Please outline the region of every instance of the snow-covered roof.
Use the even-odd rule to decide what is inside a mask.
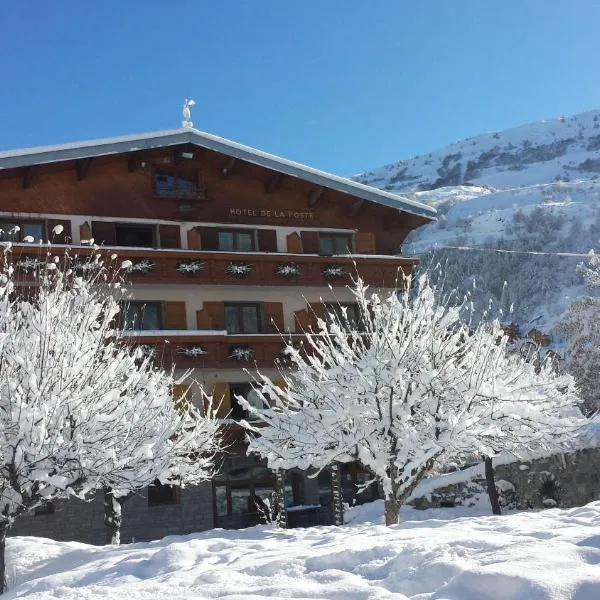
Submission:
[[[186,143],[205,148],[294,177],[325,187],[350,194],[364,200],[377,203],[431,219],[436,218],[436,209],[419,202],[294,162],[214,135],[189,128],[181,128],[172,130],[108,138],[50,146],[39,147],[0,152],[0,169],[6,169],[30,166],[46,163],[137,151]]]

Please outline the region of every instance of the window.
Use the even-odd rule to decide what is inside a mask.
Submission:
[[[158,197],[189,198],[197,198],[199,195],[197,172],[171,172],[164,170],[156,170],[153,175],[153,181],[154,195]]]
[[[356,331],[361,331],[364,327],[361,316],[359,307],[357,304],[347,303],[327,303],[325,307],[327,319],[331,323],[334,317],[343,325],[347,325],[349,330]]]
[[[127,304],[124,311],[125,329],[137,331],[144,330],[162,330],[161,313],[161,304],[158,302],[154,302],[132,301]]]
[[[240,468],[235,468],[224,472],[222,478],[213,482],[213,495],[215,522],[216,527],[246,527],[267,522],[273,517],[277,503],[274,498],[274,477],[271,471],[265,467],[257,464],[245,464]],[[238,466],[232,463],[232,467]]]
[[[319,253],[322,255],[331,255],[348,254],[352,252],[352,236],[345,234],[319,234]]]
[[[254,240],[255,236],[255,232],[252,230],[218,230],[218,250],[227,251],[237,251],[242,252],[253,251],[255,248]]]
[[[262,327],[261,308],[260,304],[245,304],[238,303],[234,304],[225,304],[225,328],[229,334],[254,334],[262,332]]]
[[[179,486],[162,484],[157,479],[153,484],[148,487],[148,505],[151,506],[166,505],[179,504],[180,502]]]
[[[0,241],[5,241],[20,242],[29,236],[36,242],[40,240],[44,240],[44,225],[42,222],[22,221],[8,221],[0,220]]]
[[[156,244],[156,227],[151,225],[124,224],[118,223],[115,225],[116,233],[116,245],[120,246],[139,247],[154,247]]]
[[[238,403],[237,396],[241,396],[252,406],[258,408],[265,408],[260,395],[249,383],[242,383],[238,384],[230,384],[231,404],[231,418],[235,420],[248,419],[250,414]]]
[[[52,501],[44,501],[41,505],[37,506],[34,510],[34,515],[37,516],[54,514],[55,510],[54,505]]]

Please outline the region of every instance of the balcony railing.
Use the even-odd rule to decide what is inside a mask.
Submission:
[[[126,276],[131,283],[176,284],[300,286],[347,285],[357,272],[366,283],[375,287],[395,287],[402,271],[408,274],[417,263],[417,259],[392,256],[327,256],[300,254],[250,252],[246,253],[184,250],[167,250],[119,248],[103,248],[99,251],[108,256],[118,254],[115,265],[129,260]],[[31,273],[48,250],[44,247],[17,244],[13,249],[13,265],[25,274]],[[87,247],[73,247],[70,251],[71,255],[77,254],[80,261],[92,251]],[[65,247],[53,246],[52,253],[58,255],[65,251]]]
[[[139,345],[144,353],[154,357],[165,366],[173,365],[182,369],[241,369],[255,366],[262,367],[274,367],[278,361],[285,363],[286,359],[283,352],[287,340],[298,344],[302,339],[302,334],[287,334],[282,337],[278,334],[230,335],[223,331],[184,330],[176,331],[128,331],[124,342]]]

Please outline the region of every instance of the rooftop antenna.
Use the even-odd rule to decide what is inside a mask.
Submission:
[[[191,108],[196,104],[194,100],[186,98],[183,107],[182,112],[183,120],[181,124],[183,128],[193,128],[193,123],[191,120]]]

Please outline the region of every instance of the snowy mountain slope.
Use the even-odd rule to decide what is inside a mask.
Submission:
[[[475,278],[484,298],[491,297],[507,310],[512,303],[515,311],[507,320],[514,320],[526,329],[536,327],[549,330],[574,297],[589,293],[574,269],[585,257],[554,254],[559,253],[585,254],[600,242],[600,110],[571,117],[526,125],[498,133],[482,135],[453,145],[431,154],[399,162],[359,176],[359,180],[391,190],[436,207],[439,212],[439,220],[412,233],[403,249],[404,254],[421,254],[425,260],[448,261],[448,283],[465,288]],[[518,253],[508,254],[491,250],[510,250]],[[447,247],[466,247],[471,249],[454,250]],[[536,255],[531,252],[549,253]]]
[[[412,192],[470,183],[504,189],[560,180],[587,179],[600,175],[600,109],[573,116],[529,124],[499,132],[485,134],[450,145],[438,151],[401,161],[358,175],[355,180],[395,192]]]

